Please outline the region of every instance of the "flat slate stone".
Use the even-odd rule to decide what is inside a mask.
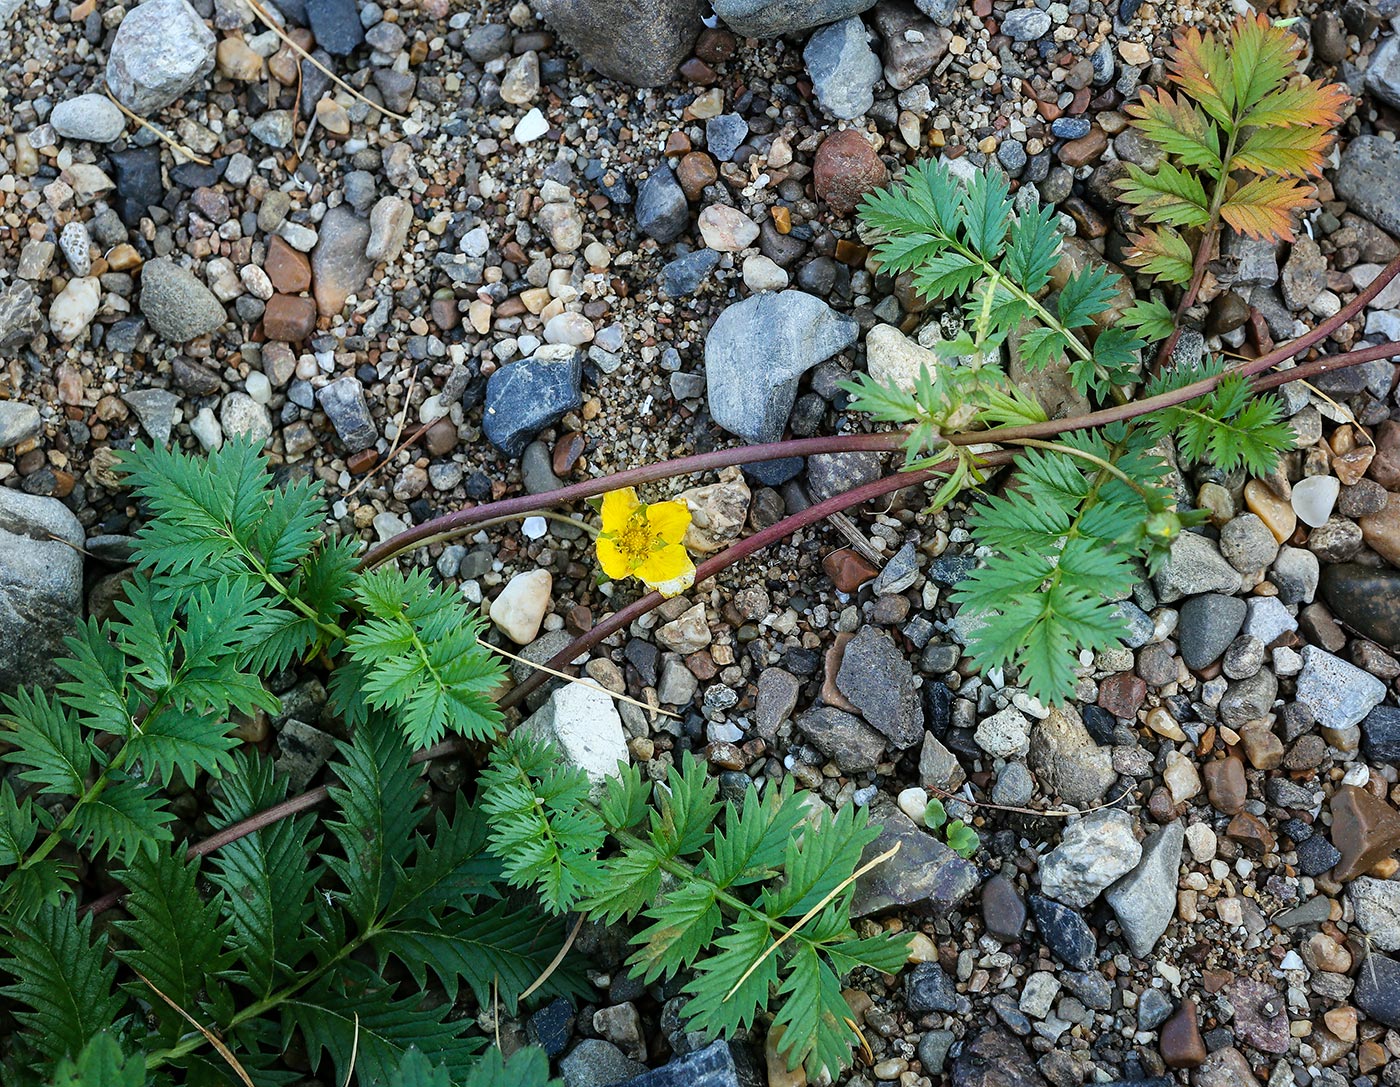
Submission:
[[[959,856],[931,834],[918,827],[908,816],[888,802],[882,800],[872,805],[871,818],[881,824],[880,836],[866,848],[861,861],[862,865],[899,844],[901,850],[893,857],[856,881],[851,913],[858,919],[897,906],[925,906],[934,913],[946,912],[965,901],[976,890],[980,879],[977,866]]]

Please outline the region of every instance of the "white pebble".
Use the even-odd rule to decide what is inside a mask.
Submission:
[[[897,795],[897,803],[900,809],[919,826],[925,825],[925,816],[928,803],[928,795],[923,788],[911,787],[903,790]]]
[[[1311,527],[1320,527],[1326,523],[1332,512],[1340,491],[1340,482],[1336,477],[1319,475],[1306,478],[1293,485],[1291,503],[1298,518]]]
[[[250,372],[245,381],[245,391],[256,402],[264,405],[268,404],[271,398],[272,391],[270,381],[263,372],[254,370]]]
[[[517,124],[513,132],[514,141],[521,144],[530,142],[546,134],[550,128],[547,120],[538,108],[532,108]]]
[[[545,518],[537,516],[533,516],[524,519],[522,526],[522,532],[529,540],[536,540],[542,538],[547,532],[547,522]]]

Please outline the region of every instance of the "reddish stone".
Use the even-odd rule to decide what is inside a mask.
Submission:
[[[1058,154],[1061,162],[1067,166],[1075,168],[1097,161],[1104,153],[1108,144],[1108,138],[1101,128],[1095,127],[1084,137],[1066,142],[1059,150]]]
[[[1131,673],[1124,672],[1113,675],[1100,684],[1098,705],[1121,719],[1133,719],[1146,697],[1146,683],[1139,677]]]
[[[880,571],[851,549],[842,549],[828,554],[823,560],[823,569],[838,591],[849,594],[877,575]]]
[[[695,56],[709,64],[721,63],[734,55],[738,46],[738,41],[735,35],[728,30],[717,28],[713,29],[707,28],[701,32],[695,46]]]
[[[1356,786],[1345,786],[1332,797],[1330,806],[1332,817],[1331,837],[1333,846],[1343,855],[1333,871],[1333,878],[1339,882],[1345,882],[1365,873],[1400,847],[1400,813],[1388,804]]]
[[[562,478],[570,474],[588,445],[583,435],[577,432],[567,432],[556,441],[552,454],[552,468],[555,474]]]
[[[667,157],[675,157],[683,155],[692,150],[692,145],[687,135],[682,131],[678,129],[670,132],[667,138],[664,152]]]
[[[273,235],[268,242],[263,268],[276,291],[286,294],[297,294],[310,288],[312,279],[310,262],[306,255],[295,249],[279,236]]]
[[[886,185],[888,178],[888,170],[863,134],[852,128],[830,134],[818,148],[814,161],[813,178],[817,195],[839,215],[847,215],[854,211],[865,194]]]
[[[450,331],[460,325],[461,315],[455,297],[434,297],[430,303],[430,315],[435,325],[442,331]]]
[[[706,152],[692,151],[682,158],[677,169],[677,179],[688,200],[697,201],[705,188],[717,180],[718,172],[713,160]]]
[[[458,440],[458,432],[456,426],[447,418],[442,418],[430,425],[424,435],[424,445],[430,455],[439,457],[447,455],[456,447]]]
[[[1241,812],[1233,816],[1225,831],[1228,837],[1264,855],[1272,851],[1276,841],[1275,837],[1262,820],[1248,812]]]
[[[314,299],[278,294],[267,302],[263,320],[264,335],[270,340],[295,343],[306,339],[315,329],[317,310]]]
[[[684,62],[679,69],[681,75],[691,83],[702,86],[709,86],[717,82],[718,76],[712,67],[702,60],[693,57]]]
[[[350,455],[347,459],[346,464],[348,470],[355,475],[363,474],[371,470],[376,464],[378,460],[377,450],[367,449]]]
[[[1195,1068],[1204,1062],[1208,1054],[1199,1030],[1196,1006],[1193,1000],[1186,998],[1179,1007],[1161,1026],[1159,1036],[1159,1046],[1164,1063],[1171,1068]]]
[[[1242,810],[1247,799],[1247,784],[1242,761],[1238,757],[1230,756],[1222,760],[1213,761],[1205,764],[1202,770],[1210,804],[1223,814],[1234,815]]]

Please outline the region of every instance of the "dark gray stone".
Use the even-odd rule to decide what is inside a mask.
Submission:
[[[75,516],[57,499],[30,495],[18,490],[0,488],[0,689],[11,690],[24,685],[50,685],[61,675],[52,662],[65,654],[64,638],[73,633],[82,615],[83,589],[81,550],[85,535]]]
[[[607,77],[638,86],[649,87],[667,83],[688,55],[701,29],[702,0],[542,0],[535,9],[587,63]]]
[[[1324,597],[1336,617],[1360,633],[1387,647],[1400,649],[1400,571],[1387,568],[1373,568],[1349,563],[1326,567],[1321,576],[1321,586]]]
[[[905,814],[886,800],[879,800],[871,807],[871,820],[881,824],[880,835],[865,850],[861,863],[866,863],[899,844],[899,852],[891,859],[873,869],[856,882],[851,911],[853,917],[860,918],[898,906],[919,907],[937,914],[953,909],[971,896],[976,889],[980,878],[976,865],[960,857],[934,836],[921,829]]]
[[[1361,723],[1363,751],[1369,759],[1394,763],[1400,761],[1400,708],[1387,705],[1376,705]]]
[[[364,32],[355,0],[303,0],[307,19],[318,46],[334,56],[342,57],[348,55],[364,41]]]
[[[716,14],[735,31],[743,36],[764,38],[823,25],[860,13],[874,6],[875,0],[715,0],[713,6]]]
[[[368,406],[361,383],[354,375],[346,375],[322,387],[316,394],[318,402],[335,429],[347,451],[353,453],[372,447],[378,439],[378,431]]]
[[[559,1061],[558,1069],[566,1087],[605,1087],[626,1082],[647,1071],[645,1066],[629,1058],[616,1046],[602,1039],[590,1038],[581,1041]]]
[[[1015,42],[1026,42],[1038,40],[1050,31],[1052,21],[1048,12],[1033,7],[1031,8],[1016,8],[1006,13],[1001,22],[1000,29]]]
[[[1037,1069],[1024,1045],[1004,1027],[998,1026],[985,1031],[964,1045],[961,1053],[954,1062],[950,1079],[952,1087],[1046,1087],[1047,1082]]]
[[[854,715],[833,707],[818,706],[797,717],[796,725],[821,752],[833,760],[843,772],[856,773],[872,769],[879,763],[886,746],[886,739]]]
[[[532,358],[509,363],[494,372],[488,380],[482,425],[483,431],[492,444],[511,457],[519,456],[540,430],[555,423],[566,413],[580,406],[583,352],[564,345],[552,345],[540,349]]]
[[[713,324],[704,348],[711,418],[726,430],[753,443],[780,439],[797,394],[798,380],[807,370],[854,344],[860,330],[857,322],[832,310],[825,302],[800,291],[790,290],[753,296],[728,307]],[[753,360],[760,358],[765,361],[760,367]]]
[[[867,722],[888,739],[892,748],[904,750],[920,742],[924,734],[924,719],[919,697],[914,687],[912,667],[888,633],[873,626],[864,626],[846,646],[836,680],[838,689],[856,707]]]
[[[662,295],[669,298],[686,297],[694,293],[719,265],[722,256],[717,252],[709,249],[700,249],[671,261],[662,268]]]
[[[1181,655],[1187,666],[1193,669],[1201,669],[1218,660],[1242,629],[1247,612],[1247,603],[1242,599],[1217,593],[1207,593],[1187,600],[1180,608],[1177,636]]]
[[[739,1072],[728,1044],[723,1041],[717,1041],[704,1048],[674,1059],[663,1067],[646,1072],[636,1078],[625,1081],[627,1087],[741,1087]]]
[[[1387,956],[1372,953],[1364,960],[1358,972],[1355,993],[1355,1004],[1372,1019],[1394,1029],[1400,1029],[1400,962]]]
[[[706,146],[709,153],[721,162],[729,161],[748,135],[749,126],[739,113],[727,113],[710,118],[706,123]]]
[[[635,205],[636,223],[639,230],[663,244],[671,243],[684,232],[689,220],[689,209],[684,192],[669,166],[662,163],[655,166],[646,179],[639,185]]]
[[[132,227],[136,226],[149,209],[162,203],[165,191],[162,179],[160,153],[156,147],[146,147],[111,153],[107,158],[111,166],[116,195],[115,207],[123,223]]]
[[[1395,185],[1395,179],[1400,173],[1400,146],[1373,135],[1362,135],[1350,141],[1343,152],[1334,180],[1334,187],[1338,196],[1346,200],[1353,209],[1392,235],[1400,235],[1400,186]]]
[[[1086,971],[1095,966],[1097,946],[1094,935],[1079,912],[1066,905],[1040,895],[1030,895],[1029,904],[1042,940],[1055,956],[1072,969]]]
[[[910,1012],[921,1015],[936,1011],[954,1011],[957,1007],[958,997],[954,983],[941,966],[934,962],[922,962],[905,976],[905,1003]]]

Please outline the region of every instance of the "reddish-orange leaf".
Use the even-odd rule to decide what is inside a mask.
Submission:
[[[1229,85],[1224,90],[1224,96],[1237,117],[1245,113],[1265,96],[1283,83],[1292,71],[1303,42],[1287,28],[1276,26],[1262,13],[1252,17],[1242,16],[1234,24],[1229,45]]]
[[[1229,198],[1221,209],[1221,217],[1238,232],[1259,240],[1294,240],[1292,213],[1310,206],[1314,203],[1312,187],[1298,180],[1276,176],[1255,177],[1241,187]]]
[[[1225,48],[1211,36],[1204,36],[1194,27],[1188,27],[1179,33],[1175,45],[1169,52],[1167,63],[1171,79],[1220,123],[1228,125],[1233,120],[1230,105],[1222,92],[1222,84],[1228,71],[1229,60]]]
[[[1242,124],[1256,127],[1311,126],[1328,129],[1337,127],[1341,122],[1341,112],[1351,97],[1346,88],[1339,84],[1324,84],[1318,80],[1304,80],[1278,89],[1259,100],[1242,118]]]
[[[1278,174],[1294,177],[1315,176],[1321,173],[1325,154],[1334,139],[1334,131],[1324,127],[1290,127],[1286,128],[1252,128],[1231,162],[1231,169],[1243,168],[1259,174]]]

